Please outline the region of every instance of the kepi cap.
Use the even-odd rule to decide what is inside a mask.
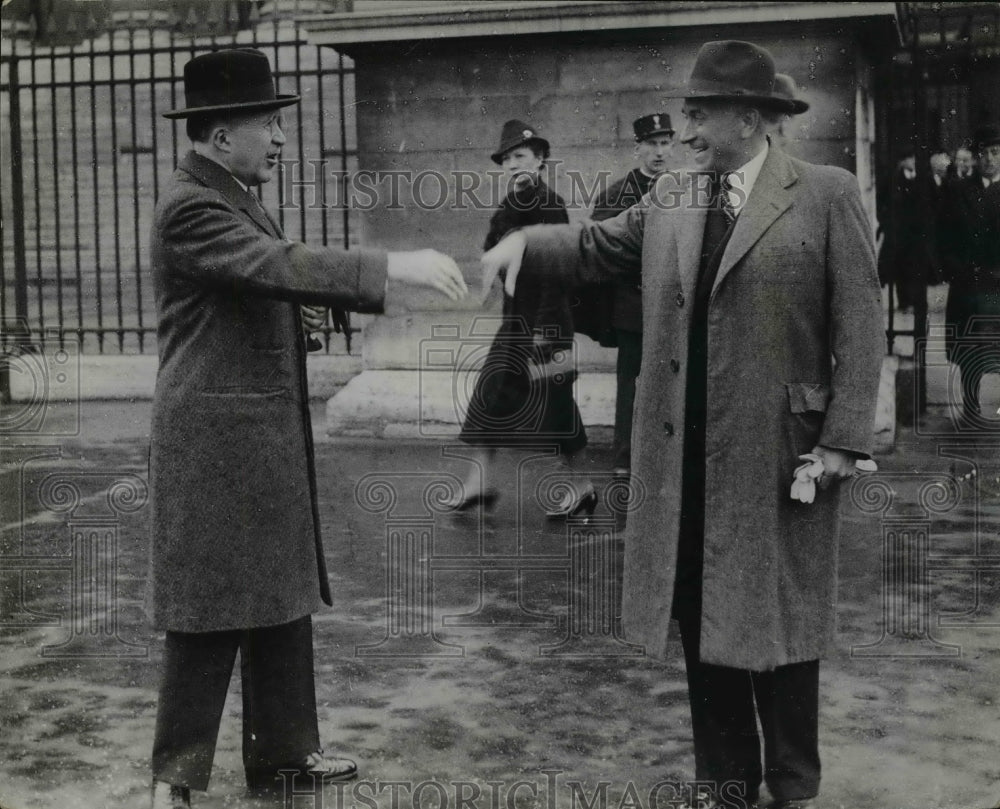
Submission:
[[[661,134],[673,135],[674,133],[669,115],[665,113],[655,113],[649,115],[643,116],[635,120],[633,124],[634,135],[636,142],[640,142],[648,138]]]

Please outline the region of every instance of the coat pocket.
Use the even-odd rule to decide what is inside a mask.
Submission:
[[[793,382],[785,383],[788,399],[790,412],[794,414],[803,414],[809,412],[826,413],[829,396],[829,386],[821,383]]]

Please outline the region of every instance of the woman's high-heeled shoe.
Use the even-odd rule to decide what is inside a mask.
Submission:
[[[585,516],[589,519],[595,511],[598,501],[598,496],[596,490],[590,489],[565,505],[555,510],[546,512],[546,517],[551,520],[562,519],[568,520]]]
[[[463,512],[480,505],[487,510],[491,510],[499,498],[499,492],[495,489],[490,489],[485,491],[478,491],[473,494],[467,495],[458,499],[445,504],[448,511],[459,512]]]

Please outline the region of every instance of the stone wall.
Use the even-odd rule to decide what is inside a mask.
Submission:
[[[490,189],[491,152],[496,148],[502,123],[509,118],[522,118],[538,128],[551,141],[555,187],[567,201],[573,221],[588,216],[591,201],[586,192],[604,171],[613,180],[634,166],[631,120],[650,111],[668,111],[679,130],[681,100],[664,97],[668,87],[685,81],[700,42],[715,36],[734,36],[737,32],[685,31],[621,31],[598,36],[447,39],[373,47],[355,46],[359,168],[379,172],[411,172],[422,179],[418,189],[397,178],[397,210],[381,205],[363,214],[364,241],[396,249],[429,242],[459,258],[471,280],[496,200]],[[784,32],[773,25],[759,31],[741,30],[737,33],[772,50],[779,70],[793,74],[812,109],[786,125],[787,151],[805,159],[855,169],[855,122],[856,46],[848,30]],[[486,205],[457,205],[456,183],[477,182]],[[447,204],[438,207],[439,183],[429,172],[442,172],[452,182]],[[386,200],[391,192],[385,181],[378,187]],[[676,153],[679,164],[687,151],[678,145]],[[454,179],[455,171],[476,179]]]

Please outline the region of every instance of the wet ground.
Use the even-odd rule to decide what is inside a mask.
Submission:
[[[664,664],[643,657],[616,636],[613,605],[620,550],[609,505],[607,448],[594,449],[591,470],[603,498],[591,525],[584,527],[544,521],[542,507],[551,490],[551,459],[515,452],[501,457],[502,498],[490,514],[444,515],[435,505],[466,469],[442,443],[322,440],[317,449],[321,511],[336,607],[315,617],[316,668],[321,734],[328,748],[357,758],[363,776],[345,790],[287,796],[295,807],[411,807],[461,809],[606,809],[670,807],[694,773],[680,642]],[[939,412],[923,422],[920,436],[906,431],[878,474],[844,492],[838,644],[822,667],[821,744],[825,776],[817,809],[984,809],[1000,803],[1000,433],[963,435]],[[141,610],[147,554],[145,469],[148,405],[89,404],[76,416],[72,410],[50,414],[55,435],[5,441],[0,479],[0,805],[5,809],[144,809],[162,639],[149,631]],[[195,794],[195,807],[263,807],[275,803],[245,794],[240,757],[240,685],[233,679],[208,794]]]

